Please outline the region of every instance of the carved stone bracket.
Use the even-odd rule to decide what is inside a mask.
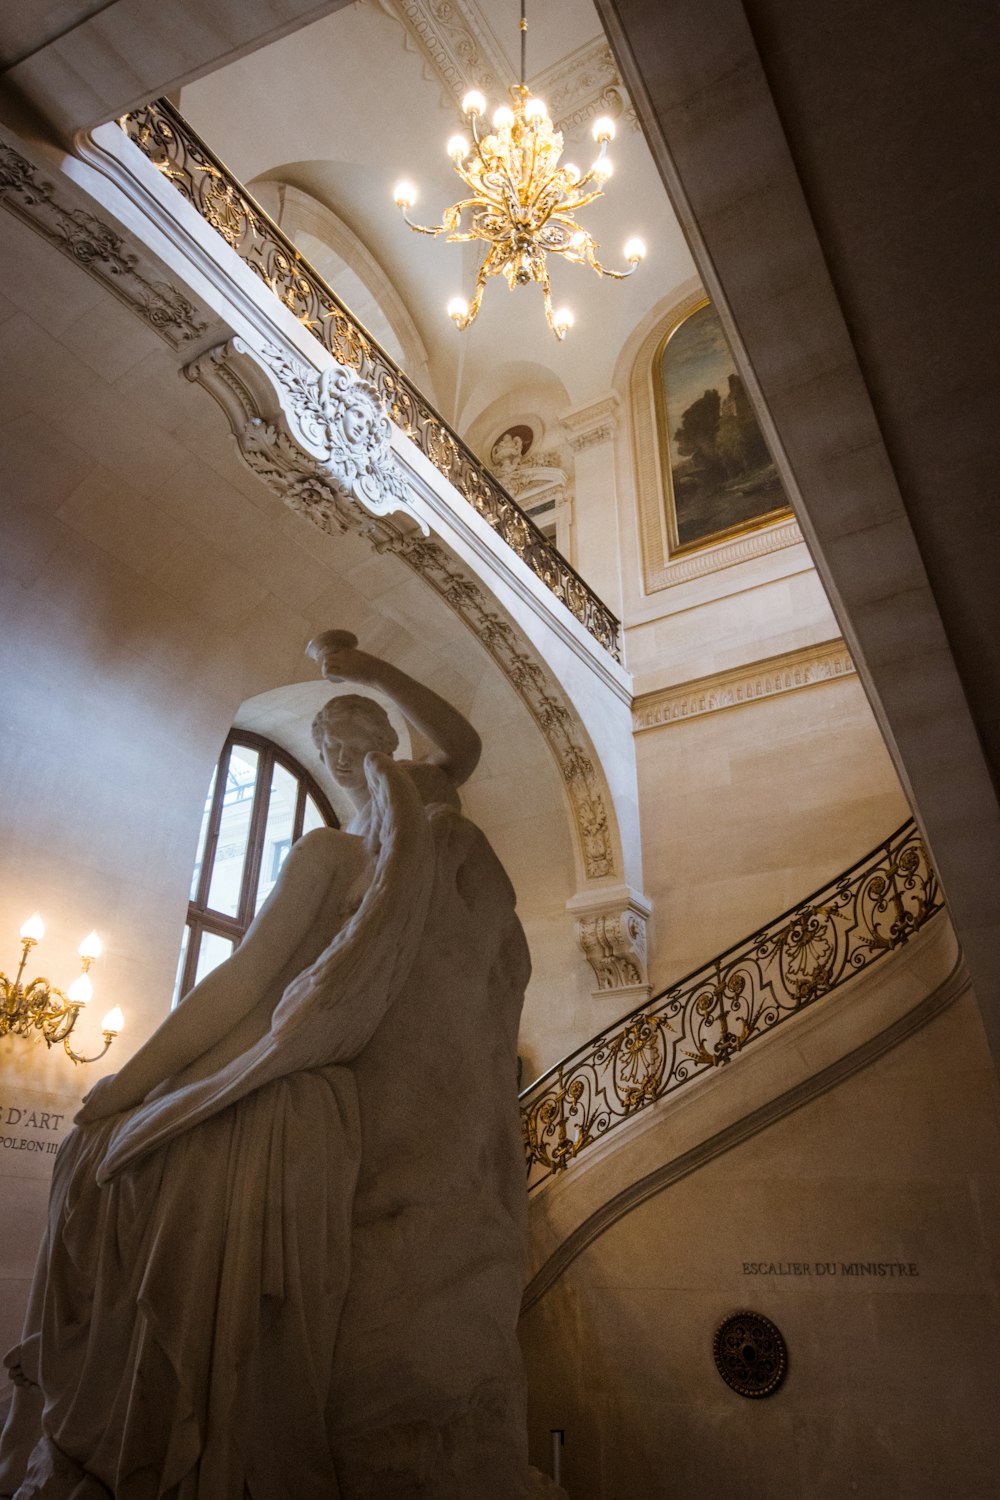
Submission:
[[[618,416],[620,404],[617,396],[613,394],[587,406],[562,414],[562,423],[569,433],[569,445],[574,454],[581,452],[588,448],[613,441],[618,428]]]
[[[242,339],[234,338],[187,366],[185,374],[211,392],[228,416],[242,455],[252,469],[283,493],[309,476],[330,486],[341,498],[358,501],[370,513],[379,517],[408,508],[408,486],[391,449],[392,426],[373,387],[342,365],[318,372],[278,348],[267,347],[259,357]]]
[[[648,977],[648,937],[647,926],[651,908],[647,900],[629,887],[619,887],[605,892],[576,896],[567,903],[567,910],[576,917],[576,937],[597,979],[597,986],[593,993],[596,999],[613,998],[618,1006],[641,1005],[650,998],[651,988]]]
[[[318,372],[276,349],[254,350],[242,340],[232,339],[186,366],[185,375],[207,388],[226,412],[244,462],[289,506],[332,535],[351,533],[365,536],[378,553],[390,552],[417,572],[473,632],[524,701],[555,757],[572,812],[581,864],[588,879],[604,879],[616,873],[615,844],[600,775],[584,741],[585,735],[560,686],[546,669],[524,650],[524,641],[496,609],[482,587],[441,543],[426,535],[427,528],[411,505],[405,476],[389,445],[390,425],[374,389],[345,367]]]

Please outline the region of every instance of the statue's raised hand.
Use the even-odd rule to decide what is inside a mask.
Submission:
[[[371,683],[377,675],[379,660],[358,649],[358,639],[353,633],[343,630],[329,630],[315,637],[306,647],[306,654],[319,663],[323,676],[332,682],[350,681],[361,683]]]

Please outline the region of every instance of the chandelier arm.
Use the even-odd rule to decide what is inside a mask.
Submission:
[[[480,196],[482,192],[483,186],[482,182],[471,175],[463,165],[459,163],[453,163],[454,169],[461,179],[472,191],[475,196]]]
[[[20,989],[18,1008],[20,1013],[44,1020],[46,1016],[56,1017],[62,1015],[67,998],[46,979],[39,976]]]
[[[547,268],[539,279],[543,289],[545,317],[551,331],[558,341],[562,342],[565,337],[565,328],[561,332],[555,321],[554,310],[552,304],[551,291]]]
[[[63,1010],[53,1014],[39,1026],[47,1045],[51,1046],[60,1042],[65,1042],[74,1028],[82,1007],[68,1002]]]
[[[480,266],[477,276],[473,298],[469,306],[468,311],[464,318],[458,321],[457,325],[460,330],[464,330],[475,318],[480,308],[488,276],[495,273],[499,268],[494,269],[493,263],[497,257],[497,247],[491,244]]]
[[[475,127],[475,117],[473,123],[473,141],[478,159],[482,165],[484,171],[490,171],[490,163],[484,154],[482,148],[482,144],[483,138],[480,137]]]
[[[413,230],[422,234],[436,236],[445,232],[445,225],[443,224],[436,226],[426,226],[418,224],[411,220],[404,211],[403,216],[404,222]]]
[[[598,260],[594,251],[592,240],[586,247],[586,257],[588,262],[595,271],[602,276],[610,279],[623,280],[628,278],[636,271],[639,261],[633,262],[626,271],[618,271],[604,267]]]
[[[19,990],[30,951],[35,945],[35,940],[31,938],[22,939],[22,952],[16,976],[14,982],[15,989]]]
[[[577,197],[568,198],[560,210],[567,215],[573,214],[605,194],[603,188],[598,187]],[[576,192],[590,180],[592,174],[587,175],[576,184]]]
[[[530,190],[535,178],[538,156],[538,136],[537,131],[532,130],[531,153],[531,161],[527,179],[525,186],[526,191]],[[525,206],[530,206],[536,199],[529,199]]]
[[[68,1035],[63,1040],[64,1050],[73,1062],[87,1064],[100,1060],[108,1051],[117,1033],[104,1031],[102,1034],[105,1040],[105,1044],[102,1051],[92,1057],[88,1057],[76,1054],[69,1042]]]

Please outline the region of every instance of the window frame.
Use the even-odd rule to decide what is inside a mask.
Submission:
[[[232,940],[234,952],[253,920],[263,855],[274,766],[279,765],[296,779],[297,791],[291,846],[301,837],[308,796],[313,799],[328,827],[339,828],[341,824],[326,794],[303,765],[269,738],[234,727],[228,735],[218,758],[208,823],[205,829],[197,887],[188,904],[184,961],[177,979],[176,1000],[183,998],[194,985],[202,941],[206,933]],[[258,758],[239,900],[235,917],[218,912],[208,905],[221,826],[231,755],[236,747],[255,751]]]

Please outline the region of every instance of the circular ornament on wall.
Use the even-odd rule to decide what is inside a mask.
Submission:
[[[787,1370],[787,1348],[781,1332],[769,1319],[757,1313],[742,1311],[727,1318],[716,1331],[713,1343],[715,1363],[724,1381],[737,1393],[748,1398],[761,1398],[775,1393],[784,1380]]]

